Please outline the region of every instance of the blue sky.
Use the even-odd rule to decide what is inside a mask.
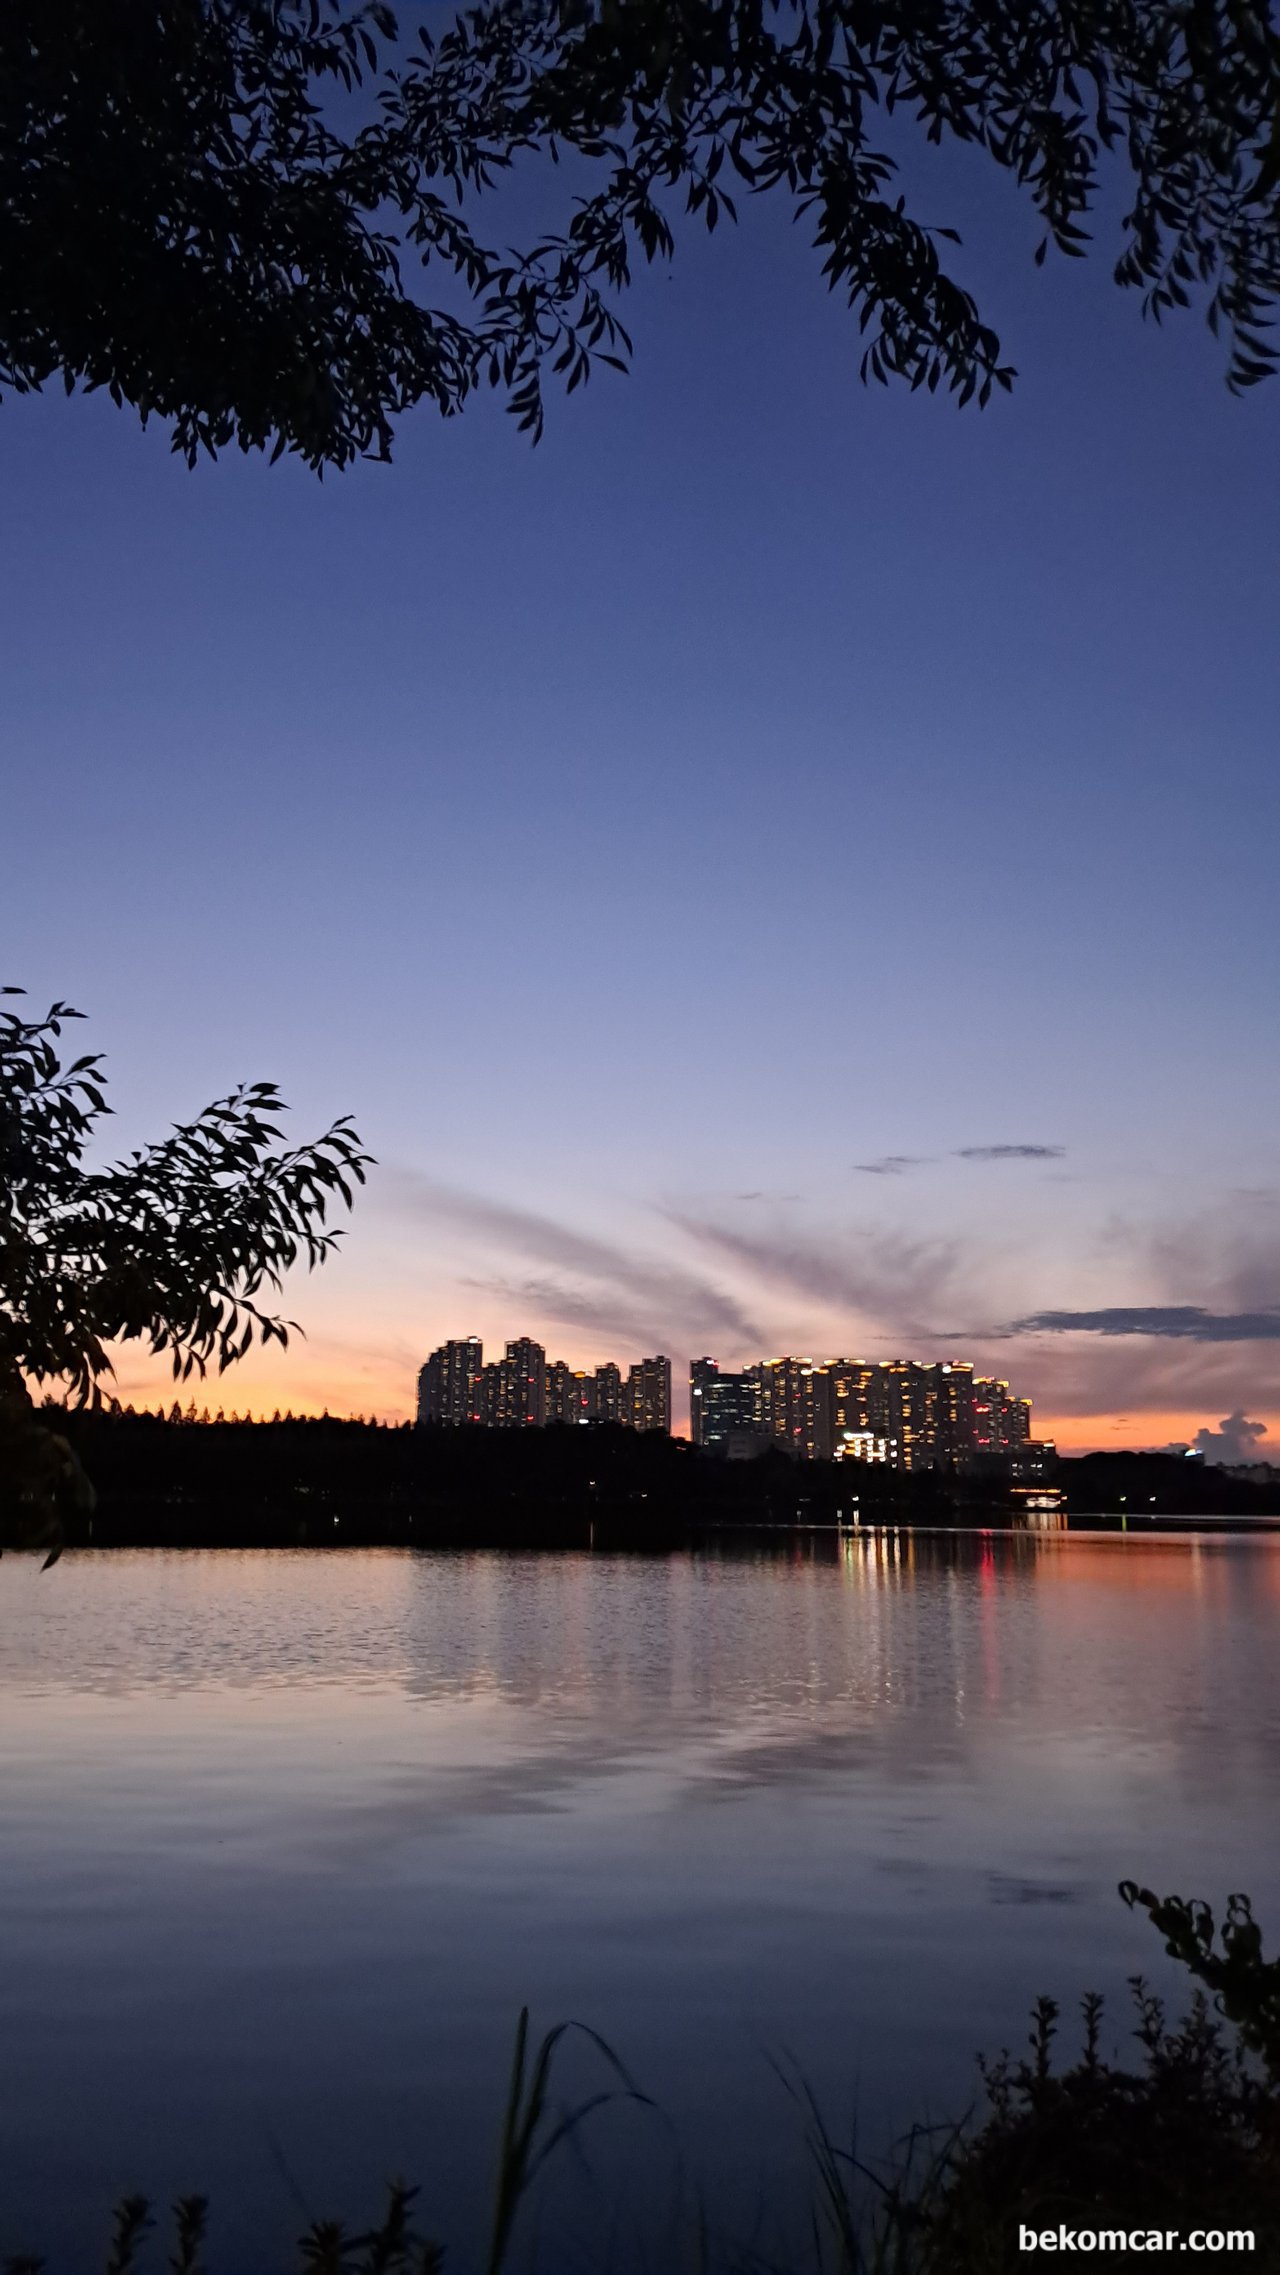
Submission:
[[[289,1295],[310,1339],[226,1382],[224,1403],[407,1412],[418,1361],[446,1333],[533,1333],[575,1362],[694,1351],[968,1355],[1012,1378],[1066,1443],[1165,1442],[1241,1410],[1280,1430],[1272,1308],[1280,1304],[1276,890],[1279,391],[1226,394],[1220,352],[1195,317],[1156,331],[1109,281],[1110,238],[1091,262],[1033,269],[1034,221],[973,163],[936,166],[936,215],[966,237],[957,259],[1021,377],[986,413],[858,385],[853,323],[824,293],[803,230],[763,205],[709,244],[692,236],[628,298],[637,365],[554,406],[537,450],[487,401],[446,427],[426,410],[403,424],[395,463],[317,482],[297,467],[228,459],[193,473],[103,399],[5,401],[0,416],[6,507],[0,730],[5,780],[0,922],[6,977],[93,1013],[85,1042],[109,1051],[121,1145],[154,1133],[244,1076],[279,1080],[300,1131],[350,1109],[381,1165],[336,1265]],[[1119,1308],[1141,1309],[1152,1334],[1099,1331]],[[165,1385],[129,1358],[120,1379],[139,1396]],[[1077,1312],[1092,1324],[1017,1327]]]

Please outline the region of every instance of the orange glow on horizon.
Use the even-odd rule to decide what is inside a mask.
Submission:
[[[1053,1441],[1060,1452],[1071,1455],[1103,1450],[1158,1449],[1171,1444],[1193,1445],[1201,1428],[1216,1429],[1222,1417],[1218,1409],[1207,1406],[1189,1413],[1140,1410],[1119,1415],[1104,1413],[1062,1416],[1036,1411],[1033,1415],[1033,1435]],[[1280,1443],[1280,1415],[1257,1412],[1251,1407],[1249,1416],[1266,1424],[1267,1437],[1258,1447],[1256,1459],[1276,1459],[1275,1450]]]
[[[184,1412],[192,1404],[197,1412],[269,1421],[276,1411],[307,1419],[328,1415],[396,1423],[414,1419],[415,1385],[412,1376],[381,1361],[354,1368],[299,1339],[283,1357],[274,1351],[259,1362],[256,1352],[224,1373],[175,1382],[165,1362],[116,1352],[116,1378],[104,1378],[101,1386],[104,1399],[118,1398],[122,1405],[168,1412],[175,1400]]]
[[[103,1379],[103,1396],[140,1409],[168,1411],[176,1398],[180,1407],[268,1421],[276,1411],[302,1417],[365,1418],[393,1424],[414,1419],[416,1399],[416,1364],[397,1348],[367,1348],[320,1334],[308,1341],[298,1336],[285,1351],[253,1352],[224,1375],[175,1383],[165,1360],[117,1346],[115,1379]],[[1047,1399],[1032,1406],[1032,1436],[1053,1441],[1064,1455],[1105,1450],[1158,1449],[1171,1444],[1193,1445],[1200,1429],[1216,1430],[1226,1408],[1211,1396],[1200,1408],[1169,1410],[1143,1408],[1078,1414],[1056,1413]],[[1250,1418],[1266,1423],[1266,1437],[1252,1449],[1255,1460],[1280,1460],[1280,1414],[1249,1407]],[[675,1435],[688,1436],[688,1423],[682,1417],[675,1423]],[[42,1387],[31,1385],[38,1400]]]

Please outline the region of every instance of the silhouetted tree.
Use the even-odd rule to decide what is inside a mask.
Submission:
[[[0,1012],[0,1524],[34,1536],[56,1528],[57,1507],[66,1499],[83,1506],[90,1490],[67,1440],[40,1420],[26,1382],[60,1382],[75,1403],[98,1403],[112,1342],[139,1340],[171,1357],[175,1378],[228,1367],[258,1340],[287,1343],[290,1323],[259,1305],[263,1289],[279,1291],[284,1272],[302,1257],[313,1268],[328,1256],[339,1234],[321,1229],[330,1206],[339,1198],[349,1206],[368,1159],[347,1116],[312,1143],[286,1150],[275,1116],[286,1110],[274,1084],[243,1085],[155,1144],[99,1170],[86,1167],[83,1155],[107,1106],[99,1054],[62,1064],[59,1047],[63,1024],[82,1015],[59,1003],[40,1021]]]
[[[1128,175],[1129,203],[1116,275],[1156,318],[1198,296],[1229,339],[1228,382],[1243,389],[1275,368],[1264,327],[1280,280],[1280,44],[1266,0],[913,0],[497,0],[400,49],[395,14],[376,0],[8,0],[0,15],[0,385],[29,391],[58,374],[166,419],[188,462],[227,445],[295,452],[316,470],[390,452],[396,419],[423,398],[452,415],[484,384],[502,390],[521,428],[540,433],[548,368],[575,390],[599,359],[624,367],[630,344],[605,296],[627,285],[636,260],[670,256],[678,204],[712,228],[736,212],[727,184],[786,195],[811,224],[829,286],[844,293],[866,337],[861,373],[985,400],[1014,376],[970,295],[941,267],[938,244],[955,233],[919,221],[895,189],[896,162],[876,146],[881,116],[903,112],[926,142],[975,144],[1016,179],[1042,217],[1046,248],[1081,254],[1104,152]],[[486,244],[475,211],[515,161],[574,154],[572,211],[564,224],[513,251]],[[448,308],[420,297],[414,270],[448,276]]]

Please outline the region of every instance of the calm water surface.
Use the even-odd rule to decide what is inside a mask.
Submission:
[[[922,2108],[955,2112],[972,2097],[974,2051],[1020,2039],[1032,1995],[1115,1987],[1138,1968],[1167,1981],[1156,1939],[1114,1897],[1122,1874],[1211,1899],[1248,1887],[1267,1922],[1280,1921],[1280,1539],[890,1536],[662,1559],[300,1552],[79,1554],[42,1577],[26,1559],[0,1563],[0,2250],[40,2247],[60,2275],[91,2267],[115,2193],[211,2190],[215,2270],[285,2267],[307,2210],[366,2216],[393,2170],[420,2179],[457,2275],[475,2266],[512,2027],[525,2001],[538,2027],[572,2014],[606,2034],[671,2121],[611,2110],[596,2122],[591,2174],[549,2191],[515,2263],[549,2270],[663,2265],[656,2209],[674,2202],[679,2154],[740,2235],[788,2222],[802,2189],[797,2125],[765,2057],[789,2050],[841,2123],[857,2114],[866,2147]]]

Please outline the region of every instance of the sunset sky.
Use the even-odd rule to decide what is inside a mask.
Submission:
[[[118,1152],[248,1077],[279,1081],[299,1136],[350,1110],[378,1164],[337,1262],[286,1294],[308,1337],[198,1393],[212,1405],[409,1414],[418,1364],[448,1334],[535,1335],[570,1362],[690,1354],[969,1357],[1035,1399],[1036,1428],[1067,1446],[1165,1444],[1239,1415],[1267,1425],[1253,1452],[1280,1460],[1280,1237],[1277,866],[1280,381],[1235,402],[1198,316],[1157,331],[1109,281],[1112,237],[1092,262],[1033,269],[1034,220],[979,164],[939,163],[935,215],[965,235],[957,260],[1021,376],[986,414],[856,383],[857,334],[784,211],[761,209],[644,280],[627,304],[637,368],[554,405],[537,450],[488,402],[446,427],[425,410],[403,425],[395,464],[325,479],[236,457],[192,473],[104,399],[5,401],[0,929],[5,980],[92,1014],[78,1046],[108,1052]],[[121,1395],[169,1398],[166,1372],[121,1354]]]

